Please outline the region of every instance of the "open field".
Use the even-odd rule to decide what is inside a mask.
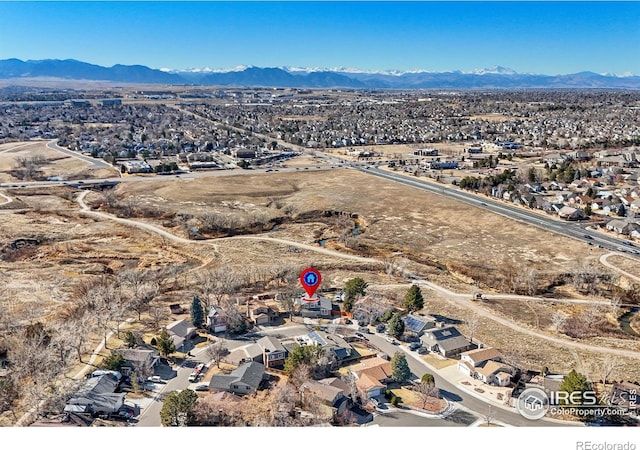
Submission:
[[[57,152],[46,147],[47,141],[35,141],[33,142],[9,143],[0,145],[0,182],[6,183],[19,182],[24,180],[19,171],[19,159],[27,159],[34,158],[39,159],[37,166],[38,170],[36,175],[38,179],[45,179],[49,177],[60,177],[67,180],[86,178],[103,178],[117,176],[117,172],[112,169],[87,169],[91,164],[85,161]]]
[[[624,271],[636,276],[636,277],[640,277],[640,266],[637,261],[623,256],[615,255],[607,258],[608,262],[623,270]]]
[[[507,266],[527,267],[540,271],[542,276],[571,270],[579,261],[596,261],[602,252],[580,242],[575,242],[528,225],[522,224],[465,204],[450,201],[440,196],[408,188],[349,170],[329,170],[310,173],[292,173],[237,175],[189,181],[175,180],[122,184],[115,191],[119,198],[152,205],[164,212],[198,214],[213,212],[247,217],[258,214],[268,217],[286,216],[285,209],[290,208],[292,217],[308,215],[314,211],[340,211],[357,215],[361,228],[355,247],[378,257],[390,256],[403,257],[418,263],[467,268],[465,276],[474,271],[490,276],[496,275]],[[317,236],[318,229],[307,230],[302,226],[289,233],[290,223],[285,223],[268,235],[276,237],[300,238],[302,243],[323,237],[330,238],[332,229],[325,229],[326,234]],[[327,223],[324,219],[315,222]]]

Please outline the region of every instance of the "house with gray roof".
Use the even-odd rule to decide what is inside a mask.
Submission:
[[[124,405],[125,393],[115,393],[120,381],[110,373],[106,373],[86,379],[82,385],[74,395],[67,402],[63,412],[72,413],[103,414],[114,414]]]
[[[321,331],[312,331],[307,336],[309,340],[315,345],[320,345],[324,351],[329,351],[334,353],[338,361],[342,361],[355,356],[355,352],[352,346],[340,336],[335,334],[331,334]]]
[[[306,301],[300,298],[297,301],[300,307],[300,314],[302,317],[313,318],[331,318],[333,306],[330,299],[324,296],[318,295],[316,301]]]
[[[334,408],[334,414],[342,414],[349,405],[348,399],[345,395],[345,390],[327,383],[323,383],[322,380],[318,381],[314,380],[309,380],[302,384],[300,388],[303,398],[309,395],[313,398],[313,397],[328,406]]]
[[[472,346],[468,339],[461,334],[454,326],[450,326],[446,327],[426,330],[421,338],[422,345],[431,351],[439,353],[446,357],[450,357],[455,356],[472,348]]]
[[[140,368],[146,368],[150,370],[157,364],[160,359],[157,349],[140,347],[138,348],[123,348],[114,350],[114,353],[120,354],[125,361],[126,366],[122,368],[123,375],[129,375],[132,371],[136,371]]]
[[[625,235],[630,235],[631,231],[640,230],[640,225],[631,221],[618,219],[615,219],[607,222],[606,227],[607,230],[616,232],[617,233]]]
[[[265,336],[261,338],[254,344],[245,349],[250,358],[265,365],[267,367],[277,367],[282,366],[289,353],[288,351],[278,339],[272,336]]]
[[[171,339],[175,346],[179,350],[185,350],[187,347],[188,340],[195,336],[197,330],[195,326],[189,321],[182,319],[173,322],[166,326],[165,328],[171,337]]]
[[[256,391],[260,385],[264,377],[265,370],[265,366],[257,362],[253,362],[244,363],[239,366],[229,374],[225,375],[214,375],[211,379],[209,386],[210,392],[218,392],[222,391],[231,392],[240,395],[251,393]]]

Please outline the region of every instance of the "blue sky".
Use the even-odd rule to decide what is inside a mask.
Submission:
[[[337,2],[247,2],[150,2],[0,2],[0,59],[75,59],[101,65],[140,64],[155,68],[184,69],[198,67],[224,68],[246,65],[261,66],[345,67],[372,70],[395,70],[468,71],[500,65],[520,72],[563,74],[584,71],[640,74],[640,2],[485,2],[481,1],[463,2]]]

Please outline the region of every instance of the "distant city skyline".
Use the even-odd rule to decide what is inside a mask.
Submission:
[[[519,73],[564,74],[588,71],[621,75],[640,74],[640,2],[365,2],[207,2],[74,2],[0,2],[0,59],[17,58],[24,60],[53,59],[74,59],[104,66],[141,64],[157,69],[181,70],[206,67],[218,69],[240,66],[327,68],[343,67],[371,71],[395,70],[400,71],[422,70],[440,72],[459,70],[466,72],[498,66],[507,67]]]

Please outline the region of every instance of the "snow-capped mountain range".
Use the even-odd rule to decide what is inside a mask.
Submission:
[[[373,71],[342,67],[336,68],[273,67],[239,66],[233,68],[221,69],[207,67],[178,70],[166,69],[154,69],[140,65],[117,65],[105,67],[70,59],[64,60],[30,60],[8,59],[0,61],[0,79],[48,77],[52,78],[177,85],[199,85],[257,87],[406,89],[494,89],[556,88],[640,89],[640,76],[628,73],[620,75],[605,73],[584,72],[562,75],[519,73],[512,69],[499,66],[467,72],[458,71],[436,72],[420,69],[404,71],[393,70]]]

